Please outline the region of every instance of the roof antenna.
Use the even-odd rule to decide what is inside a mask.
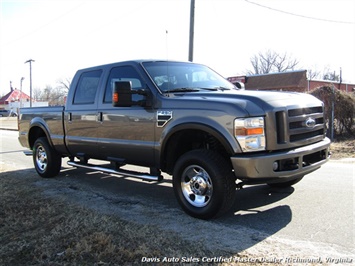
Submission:
[[[170,90],[170,84],[169,80],[170,82],[169,67],[169,61],[168,46],[168,31],[166,28],[166,62],[167,60],[166,67],[167,78],[168,86],[168,90]]]
[[[169,58],[168,49],[168,30],[166,30],[166,58],[167,62]]]

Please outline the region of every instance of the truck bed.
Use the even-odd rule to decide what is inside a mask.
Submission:
[[[29,129],[34,130],[37,128],[47,129],[44,131],[47,132],[51,135],[47,136],[54,146],[60,150],[64,147],[64,126],[63,122],[64,110],[64,106],[57,106],[55,107],[45,107],[23,108],[20,109],[19,122],[19,140],[22,145],[26,147],[31,148],[33,144],[27,136],[29,133]]]

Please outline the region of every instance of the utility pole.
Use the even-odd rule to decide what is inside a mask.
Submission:
[[[334,121],[335,105],[335,86],[333,82],[332,87],[332,95],[331,112],[331,122],[329,123],[330,125],[330,138],[332,142],[334,139]]]
[[[193,60],[193,55],[194,37],[194,22],[195,4],[195,0],[191,0],[190,13],[190,23],[189,40],[189,54],[188,59],[191,63]]]
[[[30,64],[30,107],[32,107],[32,62],[36,62],[34,61],[36,60],[30,59],[26,61],[25,64],[28,63]]]
[[[23,95],[22,90],[22,86],[23,80],[26,78],[22,77],[20,81],[20,108],[22,108],[22,97]]]

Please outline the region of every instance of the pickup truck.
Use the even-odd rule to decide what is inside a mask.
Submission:
[[[250,91],[240,89],[206,66],[189,62],[138,60],[97,66],[77,71],[70,86],[65,106],[57,107],[23,108],[19,117],[19,140],[21,145],[30,149],[26,154],[32,154],[35,169],[41,177],[53,177],[60,173],[63,158],[68,157],[68,165],[156,182],[163,180],[162,172],[172,176],[173,190],[181,208],[191,216],[202,219],[210,219],[226,213],[233,204],[237,189],[245,185],[265,183],[277,187],[291,186],[301,180],[303,176],[317,169],[329,159],[330,140],[326,136],[326,128],[322,102],[310,95],[290,92]],[[141,171],[128,170],[125,164],[144,167]]]

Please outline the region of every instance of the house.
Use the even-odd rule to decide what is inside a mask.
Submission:
[[[337,89],[347,92],[351,92],[355,91],[355,84],[344,83],[340,83],[335,81],[323,80],[307,80],[307,70],[298,70],[300,71],[295,71],[276,73],[264,74],[260,75],[244,76],[238,76],[226,78],[232,83],[239,82],[244,82],[246,90],[265,90],[288,91],[303,92],[307,92],[319,87],[324,86],[333,86]]]
[[[3,109],[12,111],[18,113],[18,109],[24,107],[29,107],[30,105],[30,96],[29,96],[25,93],[16,89],[17,88],[13,89],[11,86],[11,89],[9,93],[8,93],[0,99],[0,109]],[[32,100],[32,106],[37,106],[35,107],[42,106],[48,106],[48,102],[37,102]]]
[[[11,89],[9,93],[8,93],[0,99],[0,109],[4,109],[9,110],[16,111],[18,110],[12,110],[19,107],[23,107],[27,101],[29,104],[30,98],[30,96],[29,96],[23,92],[16,89],[13,89],[11,86]],[[15,103],[21,103],[19,104],[13,104]],[[16,107],[14,106],[19,105]]]

